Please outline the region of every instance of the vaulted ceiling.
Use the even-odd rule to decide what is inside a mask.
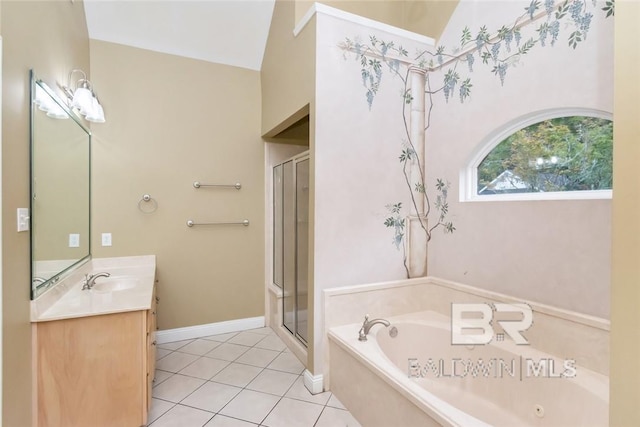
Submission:
[[[90,38],[139,48],[255,70],[260,70],[276,0],[84,0],[86,19]],[[329,5],[364,15],[371,18],[385,20],[384,10],[404,10],[410,21],[418,20],[405,28],[437,39],[455,8],[459,0],[325,0]],[[302,3],[311,4],[309,0],[298,0]],[[429,29],[431,33],[424,33],[423,29]]]
[[[122,1],[84,0],[86,18],[90,38],[166,53],[255,70],[260,70],[269,31],[275,0],[201,0],[197,1],[185,0],[128,0]]]

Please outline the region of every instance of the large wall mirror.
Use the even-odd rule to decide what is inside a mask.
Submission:
[[[91,134],[82,124],[77,115],[71,111],[45,83],[37,79],[32,70],[31,75],[31,194],[30,212],[31,240],[31,298],[35,298],[73,269],[90,258],[90,150]]]

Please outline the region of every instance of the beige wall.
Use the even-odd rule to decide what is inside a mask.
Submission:
[[[56,82],[66,83],[67,75],[72,68],[89,69],[89,45],[82,2],[45,1],[41,2],[1,1],[1,23],[3,43],[3,61],[2,80],[3,88],[2,137],[3,260],[3,427],[23,427],[31,424],[31,337],[29,307],[30,272],[29,267],[29,233],[17,233],[15,219],[17,207],[29,207],[29,69],[33,68],[48,85],[56,88]]]
[[[421,34],[437,39],[445,28],[449,18],[457,5],[459,0],[333,0],[322,0],[320,3],[380,22]],[[314,2],[310,0],[295,0],[295,22],[298,23],[302,19]]]
[[[640,366],[638,362],[640,355],[640,343],[637,338],[640,325],[640,263],[640,184],[637,173],[640,156],[640,146],[638,142],[640,110],[640,85],[638,81],[640,74],[640,31],[637,24],[640,20],[640,2],[616,2],[615,55],[614,158],[613,239],[612,253],[611,330],[610,426],[615,427],[640,425]]]
[[[160,329],[168,329],[264,315],[264,144],[260,138],[260,74],[254,71],[92,40],[91,45],[93,82],[104,106],[107,123],[93,126],[92,179],[93,257],[153,254],[157,256],[158,291],[161,301],[158,311]],[[236,221],[250,219],[250,226],[207,226],[188,228],[185,223],[189,219],[199,222]],[[155,213],[145,214],[138,210],[138,201],[148,192],[159,205]],[[212,188],[194,189],[193,181],[214,184],[242,183],[242,189]],[[113,247],[101,247],[100,237],[103,232],[112,232]]]
[[[451,16],[458,4],[460,0],[406,0],[404,8],[404,29],[426,35],[435,39],[438,41]]]
[[[274,10],[260,75],[262,95],[262,134],[271,137],[277,134],[296,122],[304,115],[309,113],[306,106],[312,103],[315,93],[315,20],[314,18],[299,36],[294,38],[293,31],[296,22],[294,18],[295,12],[295,2],[288,0],[276,0]]]
[[[296,24],[295,15],[295,2],[287,0],[276,0],[270,29],[260,75],[261,81],[262,109],[262,136],[273,137],[298,121],[305,115],[309,115],[309,148],[313,151],[315,142],[315,62],[316,22],[314,17],[301,33],[294,37],[293,30]],[[310,172],[309,195],[310,199],[309,230],[309,247],[313,247],[314,238],[313,223],[315,188],[314,176],[315,172],[315,159],[310,157]],[[308,318],[314,317],[313,289],[314,285],[313,272],[314,261],[313,251],[309,251],[308,304]],[[309,346],[307,367],[313,366],[313,329],[310,321],[308,337]]]

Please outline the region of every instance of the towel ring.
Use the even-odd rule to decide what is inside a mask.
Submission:
[[[142,212],[146,214],[150,214],[155,212],[157,210],[158,206],[157,201],[154,199],[148,194],[144,194],[141,199],[138,203],[138,209]],[[149,203],[149,205],[145,204]]]

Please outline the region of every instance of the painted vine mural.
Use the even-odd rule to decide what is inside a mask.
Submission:
[[[411,198],[411,211],[419,213],[417,217],[428,244],[435,230],[440,228],[446,233],[453,233],[456,229],[453,222],[448,220],[449,208],[447,197],[450,184],[446,179],[437,178],[435,184],[435,200],[430,199],[428,188],[424,175],[424,167],[416,156],[417,150],[408,125],[407,108],[414,100],[410,87],[410,67],[416,67],[425,73],[425,131],[429,128],[434,96],[444,96],[446,102],[455,97],[462,103],[470,98],[473,88],[471,75],[479,65],[491,71],[503,86],[509,72],[526,55],[535,49],[555,46],[562,38],[573,50],[586,40],[595,13],[604,13],[607,19],[615,15],[615,0],[598,1],[594,0],[532,0],[520,16],[491,33],[486,25],[474,30],[466,26],[461,32],[459,44],[452,49],[437,45],[433,51],[427,50],[417,52],[412,58],[406,49],[392,41],[382,40],[370,35],[368,42],[347,38],[339,46],[347,53],[354,54],[359,64],[366,101],[371,108],[380,87],[385,70],[402,81],[403,85],[401,96],[404,131],[401,153],[398,157]],[[410,277],[405,244],[407,224],[406,217],[402,212],[405,207],[401,202],[387,204],[388,215],[383,224],[394,232],[393,243],[398,250],[402,250],[405,270]],[[522,28],[529,25],[536,25],[534,35],[524,39]],[[415,195],[424,196],[425,207],[421,210]],[[415,166],[420,172],[416,181],[409,172]],[[436,82],[436,72],[441,73],[441,81]]]

